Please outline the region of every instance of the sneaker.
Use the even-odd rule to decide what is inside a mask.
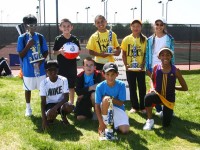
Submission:
[[[28,117],[32,115],[32,109],[30,108],[31,109],[26,108],[25,115],[26,116]]]
[[[143,130],[151,130],[151,129],[154,125],[154,119],[147,119],[146,123],[143,128]]]
[[[161,119],[163,116],[163,111],[159,111],[161,112],[156,112],[155,115],[160,117]]]
[[[137,110],[133,108],[128,112],[132,114],[137,112]]]

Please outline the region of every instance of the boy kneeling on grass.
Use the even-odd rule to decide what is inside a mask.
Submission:
[[[104,134],[105,132],[106,126],[108,122],[108,114],[107,116],[109,105],[109,100],[112,99],[113,107],[113,112],[114,128],[119,130],[120,132],[125,134],[129,132],[129,122],[128,117],[125,111],[125,108],[124,103],[126,99],[126,90],[125,85],[122,81],[115,79],[118,75],[118,69],[116,64],[111,62],[107,62],[103,67],[103,72],[105,79],[105,80],[98,84],[96,88],[95,99],[95,110],[99,123],[99,127],[98,131],[100,135]]]
[[[72,104],[68,103],[69,98],[69,94],[68,81],[65,77],[58,75],[58,64],[56,60],[50,60],[45,62],[45,67],[47,75],[47,78],[42,81],[40,85],[41,106],[42,118],[42,127],[44,131],[49,125],[49,123],[52,123],[56,118],[59,113],[61,115],[62,121],[65,125],[69,124],[69,123],[66,117],[67,114],[71,113],[74,107]]]
[[[152,105],[155,104],[163,104],[163,121],[162,123],[163,127],[167,127],[170,125],[173,115],[173,109],[175,101],[175,90],[183,91],[187,91],[188,89],[187,85],[179,69],[178,69],[171,63],[171,59],[173,56],[173,52],[168,48],[166,47],[161,49],[158,53],[158,57],[161,61],[161,64],[158,64],[154,66],[153,70],[152,77],[151,76],[152,81],[150,93],[148,93],[145,97],[145,105],[147,112],[147,119],[146,123],[143,128],[143,130],[151,130],[151,129],[154,125],[154,119],[152,119]],[[176,86],[176,78],[177,78],[180,84],[180,86]]]

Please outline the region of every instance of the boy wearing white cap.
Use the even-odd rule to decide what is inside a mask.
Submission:
[[[167,127],[170,125],[173,115],[173,111],[175,100],[175,90],[183,91],[187,91],[188,89],[187,85],[179,69],[177,69],[173,64],[172,66],[171,60],[173,56],[173,52],[172,50],[166,47],[160,50],[157,57],[161,60],[161,64],[157,64],[153,69],[152,75],[151,80],[152,78],[151,91],[145,97],[145,105],[147,112],[147,120],[145,125],[142,130],[151,130],[154,124],[154,120],[152,118],[152,105],[157,104],[163,104],[163,121],[162,123],[163,127]],[[176,86],[176,79],[178,79],[180,86]]]

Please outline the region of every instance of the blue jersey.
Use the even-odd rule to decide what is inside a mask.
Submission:
[[[125,85],[122,81],[118,80],[115,80],[115,85],[112,87],[108,86],[107,82],[106,80],[102,82],[97,85],[95,95],[95,103],[97,104],[101,104],[102,100],[103,97],[105,96],[109,96],[113,97],[118,100],[123,101],[127,100],[126,99],[126,90]],[[123,110],[125,110],[125,109],[124,105],[120,106],[118,106],[114,104],[114,106],[115,106]]]
[[[21,65],[24,77],[35,77],[34,71],[33,64],[30,63],[30,58],[32,57],[32,53],[33,53],[31,49],[29,49],[25,56],[21,59]],[[35,32],[33,36],[31,38],[35,41],[34,45],[36,52],[39,52],[40,54],[44,54],[48,49],[45,38],[42,35],[42,43],[40,46],[39,37],[39,36],[37,32]],[[27,43],[30,37],[29,34],[26,33],[24,36],[24,34],[18,37],[17,50],[18,53],[22,51]],[[44,60],[40,66],[40,76],[47,74],[45,73],[44,64]]]

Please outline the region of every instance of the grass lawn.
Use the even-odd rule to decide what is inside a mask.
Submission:
[[[141,150],[150,149],[154,150],[158,149],[167,150],[189,150],[187,149],[196,150],[200,150],[200,81],[200,70],[195,71],[183,71],[184,77],[190,90],[186,92],[176,92],[176,97],[175,116],[172,121],[172,125],[168,128],[164,129],[161,125],[161,119],[154,115],[155,125],[153,131],[143,131],[142,129],[147,116],[139,113],[133,114],[129,114],[131,130],[129,134],[125,135],[118,134],[119,141],[99,141],[97,132],[98,122],[96,121],[88,120],[80,122],[76,121],[73,114],[69,115],[70,126],[64,126],[60,121],[60,116],[47,132],[44,133],[41,128],[40,100],[38,91],[33,91],[32,96],[32,102],[33,116],[28,118],[24,116],[25,108],[24,92],[22,88],[22,80],[18,78],[0,78],[0,149],[5,150],[19,150],[23,149],[32,150],[40,149],[49,150],[60,150],[69,149],[90,150],[88,149],[97,150],[101,149],[108,150],[117,150],[132,149]],[[126,101],[126,109],[130,110],[130,102]],[[147,85],[149,83],[147,77]]]

